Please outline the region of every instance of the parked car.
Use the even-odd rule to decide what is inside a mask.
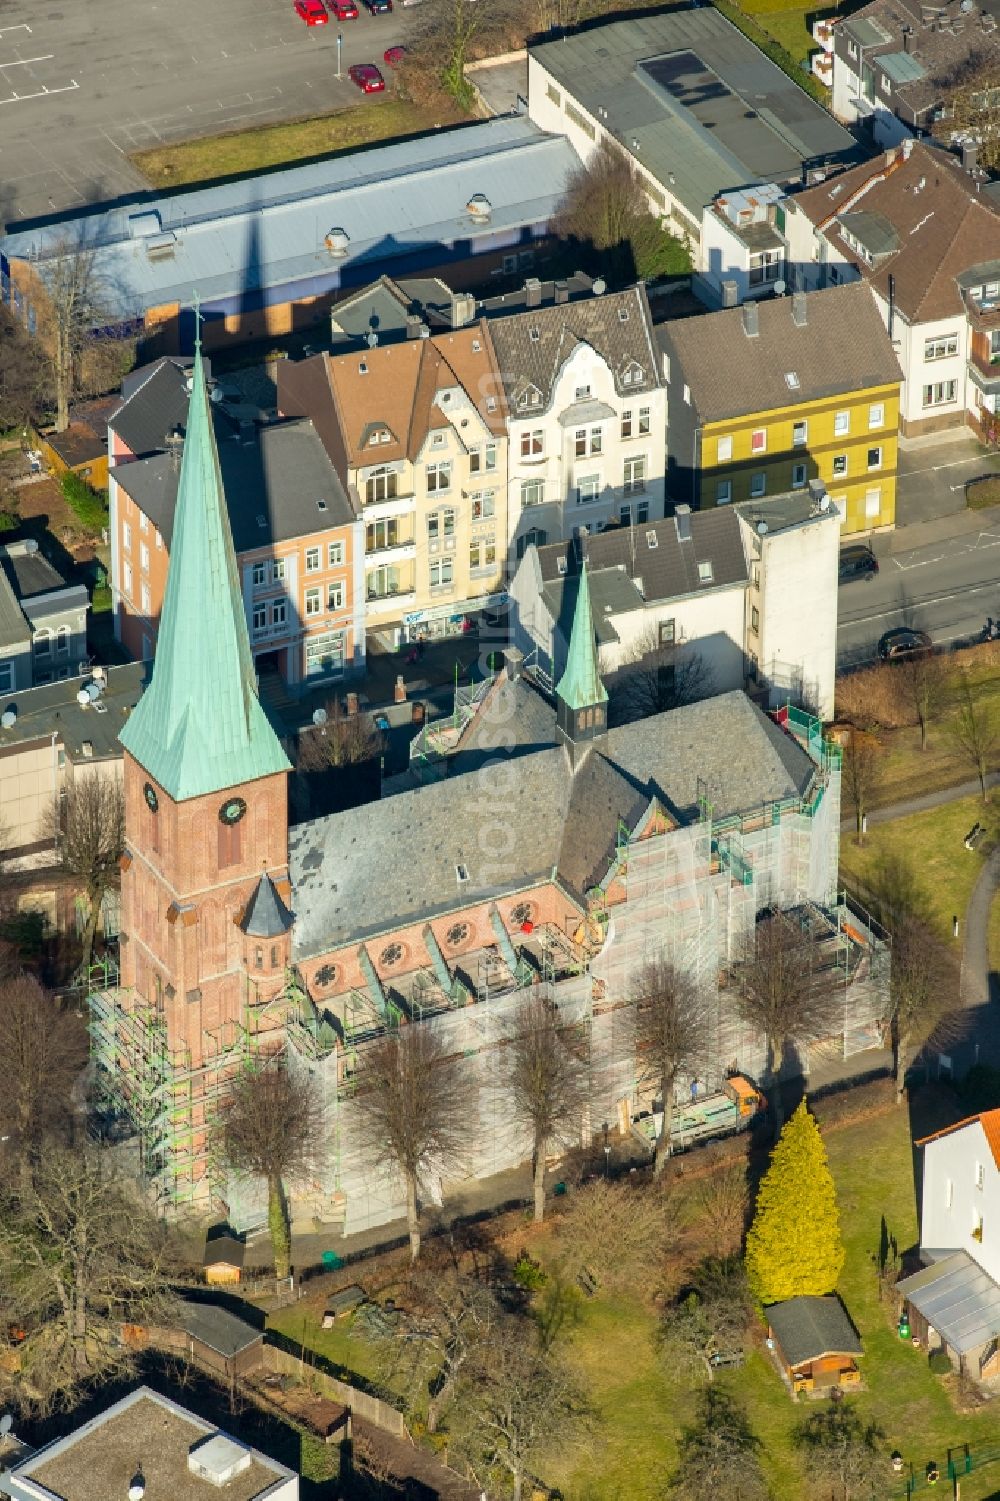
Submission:
[[[929,654],[932,650],[932,639],[927,632],[905,627],[899,627],[885,633],[880,639],[878,645],[878,655],[884,662],[909,656]]]
[[[385,85],[383,77],[378,68],[373,64],[356,64],[349,67],[347,76],[366,94],[384,91]]]
[[[309,26],[325,25],[328,21],[328,16],[323,0],[294,0],[294,9],[297,15]]]
[[[397,45],[387,49],[384,54],[384,61],[389,67],[394,68],[399,66],[406,54],[407,50],[405,46]]]
[[[839,564],[839,580],[845,582],[862,577],[870,579],[879,572],[879,563],[868,545],[850,545],[841,550]]]
[[[364,0],[365,7],[372,16],[383,14],[391,13],[393,8],[392,0]]]
[[[330,14],[339,22],[357,19],[359,15],[358,7],[354,0],[328,0]]]

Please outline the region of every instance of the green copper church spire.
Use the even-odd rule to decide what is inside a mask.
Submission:
[[[174,800],[189,799],[290,769],[288,760],[260,704],[201,355],[199,322],[167,577],[151,682],[120,733],[121,744]]]
[[[555,687],[556,696],[570,709],[576,711],[606,703],[608,695],[600,675],[595,632],[593,621],[586,558],[581,568],[565,671]]]

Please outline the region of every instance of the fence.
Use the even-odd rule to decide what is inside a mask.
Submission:
[[[383,1400],[344,1382],[322,1370],[320,1365],[311,1363],[318,1360],[314,1352],[306,1352],[306,1360],[271,1342],[273,1333],[264,1347],[264,1368],[269,1371],[305,1378],[307,1369],[309,1382],[322,1395],[349,1408],[354,1415],[399,1438],[407,1439],[409,1435],[402,1414]]]

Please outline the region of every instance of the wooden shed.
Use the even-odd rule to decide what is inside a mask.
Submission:
[[[203,1274],[206,1282],[212,1285],[234,1285],[240,1282],[244,1264],[246,1249],[243,1240],[225,1227],[217,1231],[208,1231],[203,1259]]]
[[[258,1368],[263,1362],[264,1332],[216,1304],[185,1302],[182,1321],[185,1349],[190,1358],[205,1368],[232,1380]]]
[[[800,1296],[766,1308],[770,1344],[784,1375],[796,1393],[828,1394],[834,1387],[847,1388],[859,1386],[861,1378],[857,1360],[863,1353],[860,1338],[840,1300],[835,1295],[823,1296]]]

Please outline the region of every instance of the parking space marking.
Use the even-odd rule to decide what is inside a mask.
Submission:
[[[22,30],[32,35],[32,28],[26,23],[20,23],[10,27],[4,28],[0,28],[0,38],[12,32]]]
[[[26,102],[33,99],[54,96],[79,89],[79,83],[75,80],[66,85],[54,88],[43,87],[34,93],[26,94],[12,93],[8,98],[0,98],[0,105],[16,102]]]
[[[19,66],[29,66],[36,63],[53,60],[55,54],[48,54],[26,59],[18,59],[8,62],[0,62],[0,71]]]

